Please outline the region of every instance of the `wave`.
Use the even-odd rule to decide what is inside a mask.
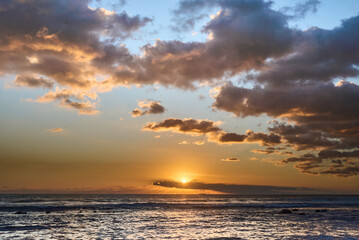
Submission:
[[[30,205],[12,205],[0,206],[0,212],[14,212],[18,211],[29,212],[58,211],[87,210],[112,210],[131,209],[133,210],[140,209],[138,210],[149,209],[222,209],[251,208],[334,208],[355,207],[359,207],[359,201],[335,202],[326,202],[317,201],[313,202],[277,202],[265,203],[261,202],[253,203],[224,203],[220,204],[204,203],[203,204],[197,203],[160,203],[156,202],[138,203],[101,204],[82,204],[64,205],[54,204],[40,205],[36,204]]]
[[[0,232],[5,231],[36,231],[40,230],[49,229],[49,227],[45,226],[36,225],[20,226],[16,225],[14,226],[10,225],[6,225],[4,226],[0,226]]]

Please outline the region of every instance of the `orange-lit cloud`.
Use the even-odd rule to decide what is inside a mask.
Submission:
[[[59,106],[70,108],[78,110],[78,114],[86,114],[90,115],[100,113],[96,108],[95,103],[90,101],[97,98],[97,94],[95,93],[79,91],[75,91],[70,89],[62,89],[56,88],[55,92],[51,90],[49,92],[42,96],[34,100],[28,98],[28,101],[40,102],[40,103],[56,101],[58,102]]]
[[[138,105],[141,109],[136,108],[131,112],[133,117],[141,116],[151,114],[159,114],[165,112],[166,109],[159,103],[161,102],[152,101],[148,101],[144,100],[139,102]]]
[[[359,104],[359,85],[344,80],[359,75],[359,15],[346,18],[340,25],[329,30],[313,27],[303,31],[295,27],[291,27],[290,20],[303,16],[309,11],[315,11],[320,1],[307,1],[292,8],[290,13],[274,8],[273,3],[262,0],[229,0],[225,1],[183,0],[174,11],[175,30],[189,30],[199,22],[207,20],[201,31],[208,36],[207,40],[199,42],[186,42],[178,40],[158,40],[141,45],[139,54],[131,53],[124,43],[154,19],[138,15],[130,16],[125,11],[117,12],[102,8],[91,8],[87,0],[64,0],[42,1],[5,0],[0,2],[0,74],[16,76],[10,86],[48,89],[44,95],[28,101],[40,103],[54,102],[59,106],[75,110],[80,114],[97,114],[100,100],[98,95],[119,86],[140,85],[160,85],[193,90],[208,83],[215,86],[213,109],[232,113],[238,117],[258,117],[263,115],[282,120],[276,122],[265,132],[248,131],[240,134],[226,131],[220,128],[217,121],[170,118],[158,123],[149,123],[143,129],[151,131],[170,131],[192,135],[206,135],[207,141],[222,144],[245,143],[257,143],[268,148],[256,150],[256,153],[277,154],[293,154],[292,158],[282,159],[281,163],[295,163],[297,168],[307,173],[318,174],[332,174],[340,176],[353,176],[359,174],[357,167],[359,157],[354,154],[359,147]],[[162,113],[166,110],[158,101],[139,102],[139,108],[132,111],[133,116]],[[239,86],[229,83],[227,79],[243,77],[250,87]],[[323,158],[320,153],[334,151],[342,153],[340,157]],[[217,13],[208,17],[208,9],[218,9]],[[274,145],[285,145],[286,149],[269,149]],[[338,79],[344,79],[335,84]]]
[[[149,18],[138,16],[131,17],[125,12],[117,13],[101,8],[90,8],[88,0],[80,0],[75,2],[70,0],[56,0],[48,2],[36,1],[17,1],[1,1],[0,26],[2,30],[0,34],[1,41],[0,46],[0,73],[17,74],[14,85],[20,87],[32,87],[51,88],[56,85],[59,89],[68,88],[77,91],[99,91],[104,89],[102,82],[96,79],[100,75],[111,75],[115,67],[108,67],[114,64],[119,66],[121,62],[131,63],[127,48],[120,44],[114,44],[112,40],[118,39],[122,40],[129,37],[140,28],[153,20]],[[82,114],[94,114],[93,102],[79,103],[65,98],[61,105],[76,109]],[[46,19],[42,14],[46,12]],[[112,84],[108,89],[116,86]]]
[[[230,158],[221,159],[221,161],[230,162],[238,162],[241,160],[239,158],[235,157],[228,157]]]
[[[193,142],[193,144],[200,146],[205,144],[205,141],[197,141]]]
[[[48,129],[46,130],[50,132],[57,133],[64,132],[64,129],[62,128],[50,128],[52,129]]]

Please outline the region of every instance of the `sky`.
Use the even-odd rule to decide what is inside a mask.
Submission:
[[[190,193],[268,194],[279,193],[359,193],[359,4],[358,0],[298,0],[294,1],[234,0],[126,0],[2,0],[0,7],[0,193],[128,193],[151,194]]]

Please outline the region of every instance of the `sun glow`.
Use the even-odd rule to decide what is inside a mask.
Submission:
[[[188,182],[188,180],[183,178],[179,181],[184,184]]]

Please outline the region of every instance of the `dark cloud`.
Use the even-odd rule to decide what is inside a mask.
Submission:
[[[295,168],[299,169],[301,172],[311,174],[332,174],[339,177],[345,177],[354,176],[359,174],[359,151],[357,149],[359,145],[358,137],[352,135],[352,133],[346,134],[343,132],[326,132],[326,125],[320,130],[311,129],[306,127],[283,124],[277,124],[274,126],[269,128],[269,130],[281,136],[282,139],[285,144],[295,150],[310,150],[317,153],[308,153],[298,157],[291,157],[280,161],[280,164],[295,163]],[[274,152],[266,152],[269,154]],[[350,129],[346,130],[350,132]]]
[[[358,143],[359,129],[358,121],[359,117],[359,110],[358,106],[351,103],[359,101],[359,86],[353,83],[342,81],[336,85],[331,83],[315,85],[316,86],[299,86],[289,89],[284,90],[270,89],[258,87],[251,89],[236,87],[230,84],[225,85],[220,89],[213,105],[215,108],[231,112],[241,117],[252,116],[257,116],[265,114],[271,117],[287,119],[295,123],[295,127],[285,126],[277,126],[270,130],[274,133],[284,134],[289,142],[298,141],[298,146],[304,150],[309,145],[321,147],[337,145],[342,137],[342,143],[347,144],[349,148]]]
[[[251,116],[257,116],[265,114],[271,117],[285,117],[296,122],[308,124],[323,121],[352,121],[359,118],[359,107],[353,105],[350,103],[359,101],[359,86],[345,81],[342,81],[336,85],[330,83],[311,86],[297,86],[286,90],[262,88],[258,86],[251,89],[233,86],[232,84],[227,84],[219,89],[219,93],[215,98],[215,102],[213,106],[218,109],[232,112],[238,116],[242,117]]]
[[[288,151],[283,151],[287,149],[284,147],[267,147],[264,149],[256,149],[252,150],[253,153],[268,154],[274,154],[272,153],[276,154],[287,155],[292,155],[292,152]]]
[[[167,79],[171,79],[171,83],[179,87],[192,87],[195,81],[213,81],[238,74],[248,73],[246,80],[258,84],[251,88],[238,87],[229,83],[220,88],[218,93],[215,97],[214,108],[233,113],[240,117],[267,115],[274,118],[280,118],[284,121],[290,121],[292,125],[284,124],[276,124],[268,129],[269,133],[253,133],[241,134],[224,132],[220,129],[206,133],[210,141],[223,143],[258,142],[262,145],[274,145],[282,143],[294,150],[319,152],[325,150],[340,151],[344,149],[352,151],[359,147],[359,109],[355,102],[359,102],[359,85],[342,80],[334,86],[333,81],[338,78],[354,77],[359,75],[358,65],[359,15],[343,20],[341,25],[333,29],[327,30],[314,27],[303,31],[288,27],[288,21],[298,17],[302,17],[307,13],[316,11],[319,1],[305,1],[290,9],[291,15],[272,9],[271,3],[258,0],[225,1],[183,0],[175,12],[179,19],[194,19],[203,13],[203,9],[212,8],[221,9],[205,25],[201,31],[208,34],[208,41],[200,43],[185,43],[177,41],[159,41],[153,46],[144,46],[145,58],[141,59],[142,63],[160,83],[167,84]],[[328,160],[321,159],[308,161],[308,155],[305,160],[299,156],[296,167],[314,174],[325,173],[344,177],[345,173],[335,174],[335,169],[345,172],[338,164],[334,165]],[[280,153],[278,150],[265,149],[266,153]],[[343,157],[347,162],[356,161],[348,157]],[[348,166],[352,175],[354,166]],[[293,153],[284,149],[281,153]],[[317,168],[322,168],[318,171],[310,170]],[[186,26],[193,26],[192,22]]]
[[[359,62],[358,47],[357,43],[359,39],[359,15],[343,20],[341,25],[331,30],[326,30],[314,27],[303,31],[288,27],[288,21],[294,18],[302,17],[309,12],[315,12],[320,4],[319,0],[310,0],[298,3],[294,6],[277,11],[272,9],[271,3],[259,0],[250,1],[246,0],[236,1],[227,1],[183,0],[175,12],[180,20],[189,16],[193,19],[208,8],[219,8],[220,10],[203,28],[203,32],[210,34],[211,39],[205,43],[205,54],[207,61],[215,56],[217,60],[212,60],[213,71],[208,73],[207,79],[215,77],[214,72],[224,77],[224,72],[231,74],[242,73],[248,70],[257,69],[259,73],[246,80],[256,81],[275,88],[303,84],[312,84],[318,82],[330,82],[337,77],[351,77],[359,75],[358,66]],[[210,77],[209,73],[214,73]]]
[[[63,99],[60,104],[61,105],[65,107],[69,107],[78,110],[79,114],[93,115],[98,113],[98,110],[95,109],[94,105],[89,102],[76,102],[69,99]]]
[[[49,88],[56,84],[60,87],[70,87],[77,91],[81,89],[85,94],[91,89],[97,89],[102,92],[105,88],[95,77],[100,74],[111,74],[110,66],[125,64],[130,58],[127,50],[119,41],[130,36],[152,20],[146,17],[136,16],[131,17],[124,12],[117,13],[101,8],[94,9],[89,7],[90,0],[80,0],[76,1],[68,0],[40,1],[29,0],[25,1],[19,0],[5,0],[0,2],[0,73],[5,74],[18,74],[14,84],[20,86],[25,86]],[[82,104],[66,101],[67,105],[80,109],[84,109]],[[109,89],[114,86],[105,86]]]
[[[351,103],[359,101],[359,85],[345,81],[341,81],[336,85],[329,83],[318,83],[314,85],[302,85],[284,89],[280,88],[255,87],[251,89],[233,86],[232,84],[227,84],[220,88],[213,105],[215,108],[231,112],[240,117],[265,115],[276,118],[281,118],[284,120],[290,120],[294,125],[290,125],[285,123],[273,122],[273,126],[268,128],[269,135],[273,134],[279,138],[281,142],[294,150],[300,151],[307,150],[316,151],[323,156],[318,158],[298,157],[289,158],[281,163],[297,162],[296,167],[306,173],[321,174],[333,174],[339,176],[346,176],[344,169],[348,169],[348,176],[353,176],[359,159],[353,159],[356,149],[359,148],[359,110],[358,106]],[[323,157],[325,153],[337,154],[337,157],[347,163],[354,164],[341,167],[334,165],[328,160],[323,161]],[[268,150],[256,150],[254,151],[270,154],[279,152]],[[344,149],[350,150],[354,152],[340,152]],[[231,135],[234,137],[243,138],[243,136]],[[338,169],[338,174],[334,172]]]
[[[276,124],[272,127],[269,127],[269,131],[270,131],[281,136],[285,143],[292,147],[293,149],[298,150],[312,150],[324,148],[344,147],[344,139],[335,138],[331,135],[325,132],[319,131],[315,131],[315,130],[300,126],[283,124]],[[353,146],[349,146],[350,149]]]
[[[20,87],[37,87],[48,88],[52,88],[54,84],[54,82],[48,79],[43,78],[41,77],[30,75],[17,75],[15,80],[14,82],[15,86]]]
[[[218,140],[218,142],[223,143],[254,142],[258,142],[262,145],[276,145],[281,143],[281,139],[280,136],[272,133],[268,134],[264,133],[255,133],[251,130],[247,130],[246,134],[242,135],[234,133],[223,133],[225,132],[220,133]]]
[[[138,105],[141,109],[136,108],[131,112],[133,117],[134,117],[151,114],[159,114],[165,112],[166,109],[159,103],[161,102],[151,101],[142,101],[138,103]]]
[[[124,67],[116,68],[111,68],[110,76],[105,83],[110,85],[129,84],[150,84],[157,83],[190,89],[195,88],[197,82],[216,82],[233,75],[254,69],[260,69],[268,58],[277,58],[289,53],[298,31],[288,27],[287,16],[278,11],[271,9],[271,4],[260,0],[246,0],[236,1],[183,1],[181,7],[175,11],[177,15],[186,15],[186,11],[194,11],[199,6],[216,6],[221,8],[217,15],[207,22],[202,31],[208,35],[208,40],[204,42],[196,42],[166,41],[158,40],[152,45],[148,44],[142,47],[143,55],[126,57]],[[191,22],[184,25],[192,25]]]
[[[318,153],[318,156],[323,159],[334,158],[346,158],[348,157],[359,158],[359,150],[355,150],[350,152],[347,151],[343,152],[331,150],[323,150]]]
[[[165,120],[158,123],[149,123],[143,127],[144,130],[153,131],[170,131],[187,134],[206,134],[209,141],[226,144],[225,143],[231,144],[234,143],[250,143],[255,142],[265,146],[270,145],[276,145],[281,143],[280,136],[273,133],[268,134],[264,133],[255,133],[251,130],[247,130],[246,134],[228,133],[224,131],[217,126],[221,123],[208,120],[184,119],[185,120],[179,119],[171,118]]]
[[[221,129],[216,126],[219,124],[212,121],[207,120],[185,119],[184,120],[180,119],[170,118],[158,123],[149,123],[143,128],[144,130],[157,131],[172,131],[181,133],[196,134],[218,133]]]
[[[359,76],[359,15],[343,20],[340,26],[327,30],[314,27],[304,30],[289,27],[288,22],[309,12],[316,12],[319,0],[304,1],[289,9],[274,10],[270,1],[258,0],[182,0],[174,13],[175,21],[184,23],[177,25],[179,29],[190,29],[198,21],[205,19],[209,9],[220,10],[210,17],[202,28],[202,33],[207,34],[208,40],[201,42],[163,41],[158,39],[153,45],[147,44],[141,48],[142,54],[134,55],[122,43],[123,39],[128,38],[153,20],[142,16],[130,16],[125,12],[114,12],[101,8],[89,8],[90,0],[55,0],[51,1],[19,0],[2,0],[0,4],[0,74],[17,74],[13,85],[26,87],[57,88],[32,101],[39,102],[56,101],[58,105],[74,109],[85,114],[96,114],[97,93],[111,90],[115,86],[138,84],[158,84],[192,90],[204,83],[214,84],[243,74],[245,80],[254,84],[253,88],[238,87],[229,83],[221,87],[215,97],[214,108],[233,113],[240,117],[265,115],[288,121],[292,124],[276,124],[268,129],[268,133],[255,133],[251,131],[241,134],[223,131],[213,121],[188,119],[168,119],[159,123],[150,123],[143,128],[152,131],[168,130],[191,134],[205,134],[210,142],[225,143],[255,142],[265,146],[284,144],[296,151],[313,151],[315,160],[299,157],[281,163],[296,162],[297,167],[312,173],[334,174],[339,176],[354,175],[357,161],[356,157],[346,152],[355,152],[359,147],[359,104],[359,86],[344,79]],[[161,113],[165,110],[159,103],[153,102],[141,109],[134,109],[133,115]],[[334,158],[323,158],[324,151],[344,155]],[[332,83],[339,78],[345,78],[336,85]],[[267,148],[266,153],[279,153]],[[332,160],[342,160],[341,164]]]
[[[234,75],[240,72],[257,68],[261,66],[268,57],[278,57],[284,55],[291,47],[296,31],[291,29],[287,25],[286,16],[279,12],[271,9],[271,4],[263,2],[262,0],[243,0],[241,1],[182,1],[181,6],[177,13],[183,13],[186,11],[195,11],[196,8],[211,5],[219,6],[222,10],[209,21],[203,28],[203,32],[209,34],[209,40],[205,42],[195,42],[185,43],[178,41],[157,41],[154,46],[146,45],[143,49],[145,57],[139,61],[146,72],[136,72],[135,78],[142,83],[148,82],[146,78],[155,79],[163,84],[174,85],[184,88],[192,88],[195,81],[215,81],[227,75]]]
[[[326,30],[314,27],[302,32],[296,40],[296,43],[292,53],[285,58],[279,59],[267,64],[266,69],[261,72],[257,77],[258,82],[265,83],[270,86],[281,86],[301,84],[311,84],[314,82],[329,82],[336,78],[340,77],[344,78],[358,76],[359,54],[359,46],[356,44],[359,40],[359,16],[356,16],[342,21],[342,25],[332,30]]]
[[[241,160],[240,159],[236,157],[228,157],[230,158],[221,159],[221,161],[233,162],[237,162]]]
[[[269,154],[276,153],[276,151],[268,149],[255,149],[251,151],[254,153]]]
[[[219,138],[219,142],[244,142],[245,138],[246,140],[247,135],[243,134],[231,133],[225,133],[221,134]]]
[[[142,111],[141,110],[136,108],[137,109],[135,109],[131,112],[133,117],[141,116],[142,115]]]
[[[287,26],[292,16],[272,8],[272,3],[261,0],[182,0],[175,12],[175,18],[193,16],[194,20],[184,24],[190,26],[209,9],[220,9],[202,28],[203,33],[208,34],[208,40],[204,42],[158,41],[152,45],[148,44],[142,47],[142,55],[132,55],[120,41],[130,36],[152,20],[146,17],[130,16],[124,12],[119,13],[100,8],[93,9],[88,6],[90,0],[69,1],[71,0],[36,1],[4,0],[0,4],[0,40],[0,72],[5,73],[15,73],[21,75],[38,74],[62,87],[82,88],[84,92],[94,88],[98,92],[111,90],[114,86],[137,84],[155,84],[170,85],[182,88],[195,88],[198,82],[217,82],[229,77],[255,70],[258,72],[246,80],[261,83],[277,91],[279,87],[285,92],[286,86],[299,84],[312,86],[316,82],[330,82],[337,77],[357,76],[359,72],[357,68],[359,61],[357,42],[359,38],[358,16],[344,20],[341,26],[331,30],[313,28],[303,31]],[[309,11],[315,11],[320,2],[313,0],[297,4],[292,10],[295,15],[302,15]],[[105,80],[99,81],[95,78],[99,75],[108,76]]]
[[[90,0],[79,0],[75,1],[67,0],[41,1],[3,0],[0,5],[1,6],[0,25],[3,30],[1,35],[2,37],[2,43],[6,43],[14,37],[25,38],[29,34],[34,37],[49,39],[53,36],[48,33],[55,34],[58,39],[73,44],[81,45],[92,48],[90,45],[99,43],[98,36],[94,33],[102,32],[102,34],[120,37],[126,37],[132,32],[137,30],[142,26],[152,20],[138,16],[130,17],[124,12],[119,14],[102,8],[93,9],[89,7]]]
[[[347,177],[359,175],[359,163],[358,161],[359,155],[357,150],[351,152],[347,152],[331,151],[324,150],[324,151],[319,152],[317,156],[313,154],[305,154],[299,157],[291,157],[283,160],[278,164],[285,163],[295,163],[295,168],[299,169],[301,172],[315,175],[322,174],[330,174],[335,175],[339,177]]]
[[[286,187],[272,186],[250,185],[224,184],[225,183],[204,183],[195,181],[184,183],[176,181],[154,181],[152,185],[170,188],[190,189],[203,190],[210,190],[224,193],[241,194],[280,194],[299,193],[312,192],[316,191],[318,192],[321,190],[308,188],[301,187],[295,188],[297,187]]]

